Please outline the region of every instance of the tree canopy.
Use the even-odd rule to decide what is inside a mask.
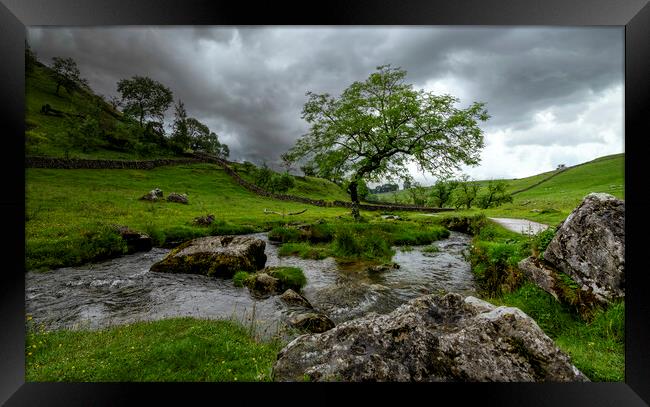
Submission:
[[[423,90],[415,90],[411,84],[405,84],[406,70],[385,65],[380,67],[363,82],[354,82],[338,97],[307,92],[308,99],[302,111],[302,118],[310,124],[309,132],[301,137],[286,155],[295,162],[305,158],[315,169],[319,176],[348,178],[354,217],[359,218],[357,187],[360,180],[377,182],[383,179],[396,179],[408,172],[407,164],[414,162],[420,171],[443,177],[449,176],[463,164],[478,165],[480,149],[484,146],[483,134],[477,122],[487,120],[489,116],[483,103],[476,102],[464,109],[454,106],[460,100],[450,95],[439,95]]]
[[[135,76],[130,79],[123,79],[118,82],[117,89],[121,94],[124,113],[134,116],[139,120],[140,126],[143,126],[145,118],[151,118],[158,122],[163,122],[165,112],[169,107],[173,100],[172,91],[168,88],[160,83],[148,77]]]
[[[71,58],[54,57],[52,67],[53,77],[57,85],[56,92],[58,96],[60,87],[63,86],[69,94],[83,85],[87,86],[87,81],[80,76],[80,71],[75,61]]]

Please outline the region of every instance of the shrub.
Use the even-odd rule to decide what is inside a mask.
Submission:
[[[541,259],[545,250],[554,237],[556,232],[554,228],[549,228],[545,230],[538,233],[532,237],[531,242],[531,248],[533,255]]]
[[[512,291],[520,286],[523,282],[524,278],[516,263],[525,257],[521,255],[520,248],[514,244],[490,242],[478,241],[471,247],[469,258],[474,273],[480,288],[489,295],[499,295],[503,293]]]

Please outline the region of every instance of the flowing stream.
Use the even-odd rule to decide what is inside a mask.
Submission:
[[[230,279],[217,279],[198,275],[158,273],[148,272],[151,265],[160,260],[168,253],[170,249],[155,248],[148,252],[128,255],[103,262],[42,272],[26,272],[26,311],[37,325],[42,325],[46,329],[94,329],[138,321],[187,316],[215,319],[234,319],[253,329],[261,337],[269,337],[281,331],[293,311],[275,296],[262,299],[253,297],[246,288],[235,287]],[[406,252],[397,248],[393,260],[401,268],[379,273],[368,273],[362,264],[340,265],[331,258],[320,260],[308,260],[295,257],[278,257],[276,245],[269,242],[265,233],[253,235],[266,241],[267,266],[283,265],[301,267],[306,275],[307,283],[302,293],[316,309],[325,313],[337,324],[372,312],[387,313],[412,298],[434,292],[457,292],[467,295],[475,295],[475,286],[469,264],[464,259],[464,252],[469,246],[470,236],[452,231],[450,237],[436,242],[440,250],[436,253],[423,253],[419,245]]]

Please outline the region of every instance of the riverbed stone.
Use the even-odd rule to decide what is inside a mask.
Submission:
[[[287,289],[279,298],[288,305],[301,307],[305,308],[312,309],[313,307],[309,301],[304,297],[295,291],[291,289]]]
[[[173,192],[172,192],[167,196],[167,201],[185,204],[189,204],[188,198],[186,194],[180,194]]]
[[[273,368],[275,381],[302,381],[306,377],[313,381],[521,381],[529,382],[544,381],[589,381],[571,362],[570,357],[560,350],[530,317],[517,308],[495,306],[477,298],[452,293],[445,295],[427,295],[410,301],[389,314],[371,313],[361,318],[344,322],[322,334],[308,334],[299,336],[282,349]]]
[[[279,279],[275,278],[264,272],[254,274],[247,279],[246,284],[251,292],[257,296],[266,296],[271,295],[276,293],[279,286]]]
[[[398,269],[400,268],[399,264],[395,263],[386,263],[386,264],[370,266],[365,269],[370,273],[377,273],[386,272],[391,270]]]
[[[606,303],[624,296],[625,270],[625,233],[624,229],[625,211],[625,202],[609,194],[603,193],[591,193],[583,201],[566,219],[558,229],[554,237],[546,249],[543,256],[544,260],[557,269],[567,274],[585,291],[592,293],[599,301]]]
[[[292,317],[290,321],[291,326],[303,330],[313,333],[321,333],[333,329],[335,326],[334,322],[326,315],[320,312],[309,312],[298,314]]]
[[[180,245],[174,249],[162,260],[152,266],[150,270],[156,272],[185,273],[201,274],[209,276],[226,277],[231,277],[238,271],[255,271],[263,268],[266,261],[265,244],[263,240],[250,236],[210,236],[191,240]]]
[[[142,200],[152,201],[156,201],[163,198],[163,192],[160,188],[155,188],[140,198]]]

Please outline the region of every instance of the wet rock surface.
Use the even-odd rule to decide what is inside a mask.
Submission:
[[[279,354],[273,370],[276,381],[302,381],[306,377],[315,381],[589,381],[586,377],[573,366],[570,360],[538,326],[533,320],[517,308],[497,307],[471,296],[464,298],[456,293],[443,296],[427,295],[412,300],[388,314],[371,313],[361,318],[345,322],[323,333],[300,336],[287,345]]]
[[[249,236],[210,236],[191,240],[175,248],[162,260],[152,265],[150,271],[158,272],[202,274],[207,276],[230,277],[238,271],[255,271],[264,267],[266,261],[265,248],[266,244],[263,240]]]
[[[314,308],[309,301],[304,297],[295,291],[291,289],[287,289],[279,298],[286,304],[290,306],[295,306],[310,309]]]
[[[554,268],[567,274],[585,291],[592,293],[600,301],[606,303],[614,299],[624,297],[625,269],[625,235],[624,231],[625,202],[611,195],[602,193],[591,193],[583,201],[566,219],[556,233],[543,255],[545,261]]]

